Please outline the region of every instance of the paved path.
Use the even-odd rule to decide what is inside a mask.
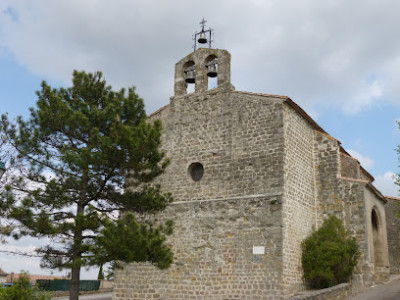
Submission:
[[[346,299],[350,300],[399,300],[400,298],[400,279],[396,279],[386,284],[380,285],[349,298]]]
[[[79,296],[79,300],[111,300],[112,295],[111,291],[110,293],[94,294],[87,295],[83,295]],[[52,300],[69,300],[69,297],[53,297]]]

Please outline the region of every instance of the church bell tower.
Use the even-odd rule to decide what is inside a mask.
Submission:
[[[222,90],[232,90],[234,89],[230,81],[230,63],[231,55],[227,50],[211,49],[211,37],[213,30],[211,29],[205,30],[204,27],[206,21],[203,19],[200,23],[202,27],[200,32],[194,34],[194,52],[193,52],[182,59],[175,65],[175,78],[174,95],[179,96],[186,95],[188,85],[193,84],[195,85],[194,92],[203,92],[208,90],[208,82],[209,78],[217,78],[217,89]],[[200,48],[196,49],[197,44],[208,44],[208,48]]]

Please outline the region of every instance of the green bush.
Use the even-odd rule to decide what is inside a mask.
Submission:
[[[339,284],[344,282],[348,282],[360,255],[359,248],[355,238],[351,238],[348,232],[343,226],[340,220],[333,216],[330,216],[317,231],[314,231],[311,236],[306,239],[302,242],[302,263],[304,275],[304,279],[310,288],[325,288]]]
[[[0,299],[5,300],[50,300],[51,298],[49,294],[45,292],[41,291],[36,287],[31,287],[30,282],[29,273],[22,273],[17,281],[10,287],[6,287],[0,286]]]

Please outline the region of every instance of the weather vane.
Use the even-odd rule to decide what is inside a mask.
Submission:
[[[209,28],[208,30],[205,30],[205,25],[207,21],[203,17],[202,21],[200,23],[201,27],[201,31],[199,33],[197,32],[196,31],[193,38],[194,42],[194,51],[196,50],[196,46],[197,42],[200,44],[207,44],[208,42],[209,48],[211,48],[211,44],[212,42],[211,37],[213,34],[213,29]],[[207,32],[208,34],[208,39],[207,36]]]

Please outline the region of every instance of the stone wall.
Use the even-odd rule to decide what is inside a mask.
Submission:
[[[112,291],[114,287],[114,282],[113,280],[109,281],[111,280],[101,280],[101,281],[100,285],[99,290],[107,290]]]
[[[324,219],[329,215],[333,215],[342,220],[345,227],[357,240],[360,247],[361,255],[358,265],[353,276],[353,282],[355,286],[368,286],[372,284],[386,279],[388,271],[387,264],[387,250],[382,249],[381,253],[383,257],[381,266],[376,266],[374,258],[374,247],[373,234],[371,219],[371,214],[373,207],[379,213],[381,225],[385,223],[384,202],[379,192],[371,185],[370,176],[361,167],[357,160],[341,152],[340,145],[338,141],[323,133],[316,131],[315,149],[316,169],[317,210],[317,228],[321,225]],[[381,239],[378,244],[385,248],[385,243],[386,230],[380,225],[378,235]]]
[[[338,141],[328,135],[318,131],[315,131],[314,151],[315,155],[315,166],[316,174],[315,178],[316,184],[317,219],[317,228],[321,226],[324,219],[325,219],[332,214],[341,219],[342,202],[339,196],[339,183],[338,179],[340,172],[340,166],[339,153],[340,149]]]
[[[294,296],[286,300],[333,300],[333,299],[337,300],[348,299],[352,294],[352,289],[350,284],[348,283],[343,283],[329,288],[313,291],[308,291],[303,294]]]
[[[342,219],[346,228],[357,240],[360,247],[361,255],[357,266],[353,276],[353,284],[355,287],[360,286],[369,286],[373,284],[388,280],[389,270],[389,264],[386,227],[385,206],[384,201],[369,182],[364,180],[350,179],[341,178],[340,181],[340,196],[343,201]],[[372,215],[375,214],[375,221],[373,221]]]
[[[285,105],[284,110],[285,163],[284,164],[284,176],[285,180],[283,210],[283,274],[282,281],[285,294],[289,294],[304,289],[302,266],[301,261],[301,243],[305,238],[311,234],[313,227],[316,223],[315,182],[314,147],[314,130],[305,119],[290,107]]]
[[[368,184],[364,192],[366,221],[366,229],[368,233],[368,241],[370,252],[371,260],[374,266],[373,275],[374,273],[374,283],[379,283],[386,282],[389,278],[390,269],[389,266],[389,261],[386,218],[385,211],[385,201],[379,197],[371,184]]]
[[[358,162],[342,153],[339,142],[325,133],[315,129],[311,123],[279,97],[250,94],[216,89],[172,98],[170,105],[153,114],[149,120],[161,119],[163,126],[162,147],[172,161],[165,173],[157,179],[164,191],[172,193],[175,201],[161,217],[173,219],[175,223],[175,231],[169,240],[175,256],[175,261],[170,269],[161,271],[148,264],[131,264],[116,273],[114,300],[151,298],[160,299],[277,299],[304,289],[301,264],[301,242],[330,215],[336,215],[358,240],[362,254],[353,282],[360,285],[368,285],[385,277],[387,270],[385,263],[376,266],[370,213],[372,209],[376,209],[380,218],[384,218],[383,203],[369,181],[368,176],[360,167]],[[203,177],[198,181],[192,180],[189,165],[200,162],[204,169]],[[263,247],[265,254],[253,254],[253,246]]]
[[[385,211],[387,224],[388,245],[389,251],[390,269],[391,273],[398,274],[400,273],[400,240],[399,236],[400,228],[400,218],[396,215],[400,210],[400,198],[387,197],[388,201],[385,207]]]
[[[164,217],[175,219],[175,230],[169,241],[173,248],[175,258],[172,266],[166,270],[159,270],[149,264],[131,264],[116,272],[113,300],[140,299],[207,299],[211,300],[234,299],[281,299],[282,238],[280,222],[281,218],[281,196],[271,196],[260,197],[221,199],[175,203],[165,212]],[[265,246],[265,255],[253,255],[253,246]]]
[[[151,118],[161,118],[164,133],[162,141],[164,149],[172,160],[164,175],[160,177],[158,182],[169,192],[173,194],[175,201],[188,201],[282,192],[283,186],[283,162],[284,150],[282,101],[278,99],[246,95],[233,92],[227,93],[212,90],[202,93],[193,93],[186,96],[172,98],[170,106]],[[204,176],[199,182],[193,182],[188,173],[189,164],[199,162],[204,166]]]
[[[386,225],[388,237],[389,254],[390,266],[390,272],[394,274],[400,274],[400,240],[399,236],[400,226],[400,218],[396,216],[400,209],[400,198],[387,197],[388,201],[385,206],[386,220]]]
[[[340,181],[340,198],[343,199],[343,207],[341,215],[345,228],[349,231],[352,236],[355,237],[360,248],[361,254],[358,265],[353,275],[353,282],[355,286],[371,285],[373,282],[373,267],[371,263],[370,252],[368,241],[368,234],[366,226],[367,222],[365,208],[364,194],[366,187],[366,183],[355,180],[343,180]]]
[[[150,265],[131,264],[116,273],[114,300],[151,298],[158,299],[282,299],[282,208],[284,152],[283,119],[283,101],[278,98],[221,91],[217,89],[173,98],[169,106],[152,115],[151,120],[160,119],[164,127],[162,145],[171,161],[165,173],[158,180],[164,191],[172,193],[175,201],[163,215],[175,221],[175,231],[168,241],[173,247],[175,261],[169,270],[161,271]],[[198,181],[194,181],[188,173],[189,165],[198,162],[204,167],[204,176]],[[253,254],[253,246],[263,250],[265,254]]]
[[[340,157],[341,167],[341,177],[359,179],[360,177],[360,166],[358,161],[354,158],[343,153],[342,152]]]

